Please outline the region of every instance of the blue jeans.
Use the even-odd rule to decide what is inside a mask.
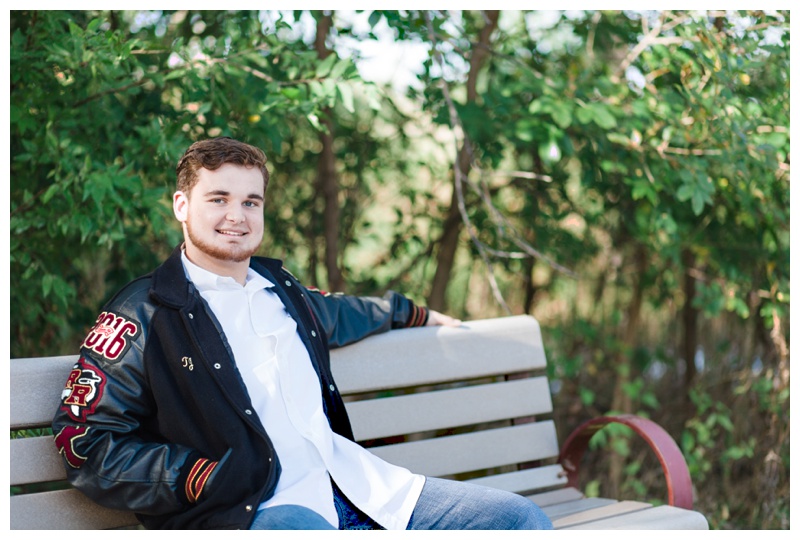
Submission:
[[[552,523],[538,506],[525,497],[512,493],[467,483],[428,477],[408,525],[407,530],[511,530],[552,529]],[[251,529],[280,529],[285,530],[334,529],[326,520],[314,512],[301,506],[283,505],[259,511]],[[340,529],[381,529],[379,525],[349,502],[334,483],[334,500],[340,523]]]
[[[260,510],[259,510],[250,528],[252,530],[315,530],[336,529],[320,515],[310,509],[297,505],[280,505]]]
[[[409,530],[515,530],[552,529],[552,523],[539,507],[527,498],[514,493],[467,483],[428,477],[407,528]]]

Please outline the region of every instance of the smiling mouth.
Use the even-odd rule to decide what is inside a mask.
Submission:
[[[246,233],[242,232],[229,231],[221,230],[217,230],[218,233],[224,235],[234,237],[241,237],[246,235]]]

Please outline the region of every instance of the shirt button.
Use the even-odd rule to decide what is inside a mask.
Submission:
[[[221,364],[217,363],[214,364],[215,369],[221,369]]]

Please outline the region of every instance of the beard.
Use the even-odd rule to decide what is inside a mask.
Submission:
[[[255,254],[258,248],[258,244],[252,247],[236,245],[220,246],[209,243],[198,237],[193,231],[190,220],[187,219],[185,223],[188,237],[192,244],[203,253],[208,256],[218,260],[238,263],[246,261]]]

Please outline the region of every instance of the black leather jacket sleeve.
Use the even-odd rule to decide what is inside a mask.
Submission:
[[[427,321],[428,310],[415,304],[404,296],[393,291],[389,291],[382,297],[359,297],[329,293],[310,287],[306,296],[309,300],[320,325],[325,333],[330,347],[335,348],[350,344],[372,335],[395,329],[424,325]]]
[[[138,436],[139,419],[148,415],[145,396],[134,391],[145,387],[131,381],[137,376],[126,369],[132,362],[102,367],[84,354],[72,371],[80,371],[82,378],[95,378],[99,375],[104,378],[103,397],[92,414],[90,422],[82,423],[70,418],[67,404],[58,409],[53,425],[56,442],[68,465],[67,470],[68,479],[75,487],[95,500],[102,501],[109,507],[147,513],[155,507],[164,512],[177,511],[189,503],[184,488],[190,465],[202,457],[193,449],[177,445],[145,440]]]
[[[137,512],[150,513],[155,509],[160,513],[179,511],[191,503],[192,492],[185,489],[195,464],[203,465],[201,473],[214,464],[206,461],[195,449],[143,436],[153,429],[142,429],[144,422],[155,417],[148,378],[142,356],[146,330],[142,332],[142,323],[116,304],[117,312],[108,309],[100,316],[84,342],[79,359],[73,368],[61,396],[61,404],[56,412],[52,426],[56,445],[65,460],[68,479],[76,488],[105,506]],[[118,331],[127,324],[128,332]]]

